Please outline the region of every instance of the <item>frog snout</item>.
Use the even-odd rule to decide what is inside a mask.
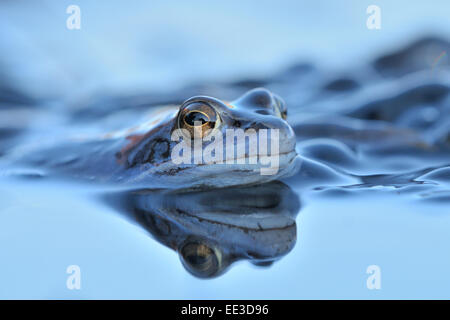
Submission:
[[[280,150],[278,151],[281,153],[287,153],[295,150],[296,140],[295,133],[291,126],[284,120],[280,118],[276,118],[271,120],[266,126],[269,127],[271,134],[271,139],[278,139],[279,146]],[[272,134],[272,130],[274,133],[276,134]]]

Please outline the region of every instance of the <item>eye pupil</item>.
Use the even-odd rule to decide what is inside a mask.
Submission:
[[[209,117],[205,114],[201,112],[196,111],[192,111],[187,114],[186,113],[185,119],[184,119],[187,124],[191,126],[195,126],[199,121],[201,124],[202,125],[208,122],[209,122]]]

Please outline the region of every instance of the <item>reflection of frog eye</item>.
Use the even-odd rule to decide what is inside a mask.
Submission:
[[[184,245],[179,252],[183,264],[189,272],[198,277],[205,278],[211,277],[215,275],[219,270],[220,266],[219,259],[215,251],[208,246],[202,243],[198,242],[189,242]]]
[[[187,129],[193,139],[196,135],[199,137],[203,137],[207,135],[208,131],[213,129],[217,127],[220,121],[220,120],[214,108],[207,104],[202,102],[194,102],[187,105],[181,109],[178,118],[178,128]]]

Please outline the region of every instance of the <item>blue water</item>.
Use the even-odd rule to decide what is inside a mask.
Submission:
[[[446,272],[450,265],[447,247],[449,242],[448,225],[448,205],[429,205],[420,201],[382,193],[368,196],[326,199],[316,195],[308,201],[297,219],[297,244],[288,255],[267,269],[256,268],[247,262],[238,263],[223,276],[210,280],[200,280],[188,274],[180,264],[177,254],[151,239],[147,233],[118,216],[114,211],[83,197],[88,191],[71,187],[71,195],[59,186],[15,185],[14,191],[2,187],[2,199],[7,195],[9,205],[2,209],[1,239],[2,247],[1,298],[121,298],[132,299],[149,298],[174,299],[193,298],[206,299],[327,298],[447,298],[450,280]],[[373,264],[380,265],[382,272],[382,289],[373,291],[366,288],[366,267]],[[80,265],[82,275],[81,290],[67,290],[65,269],[72,264]]]
[[[448,85],[448,52],[434,72],[429,62],[418,61],[429,68],[417,73],[387,77],[373,76],[366,66],[380,56],[430,34],[446,39],[449,35],[448,2],[406,1],[376,1],[382,11],[382,30],[367,30],[365,10],[371,1],[314,2],[280,1],[236,2],[212,5],[207,0],[176,3],[138,1],[133,6],[117,1],[77,1],[82,13],[82,29],[67,31],[65,9],[73,1],[44,1],[40,5],[11,0],[0,4],[0,62],[2,82],[58,110],[54,114],[65,113],[92,96],[115,96],[144,93],[162,96],[202,90],[230,99],[245,89],[232,87],[228,83],[244,79],[268,79],[265,85],[285,98],[292,111],[292,123],[299,138],[297,148],[321,177],[296,176],[285,181],[300,198],[302,205],[297,217],[297,242],[291,251],[268,268],[256,267],[246,261],[237,262],[222,276],[209,280],[195,278],[184,269],[176,252],[156,241],[140,226],[132,223],[97,196],[103,191],[91,184],[55,181],[48,179],[19,179],[2,175],[0,185],[0,298],[9,298],[218,299],[286,299],[309,298],[330,299],[449,298],[450,186],[447,172],[450,159],[448,144],[432,155],[415,146],[402,151],[402,138],[397,133],[381,140],[381,146],[357,136],[322,136],[334,118],[346,128],[368,129],[371,115],[354,113],[350,117],[363,121],[352,125],[335,116],[385,97],[393,97],[424,84]],[[393,114],[382,102],[378,109],[387,113],[375,116],[396,129],[412,129],[419,132],[420,142],[433,145],[449,131],[449,96],[435,103],[418,103],[418,109],[409,108],[400,116]],[[313,91],[324,84],[343,75],[355,80],[363,89],[335,95]],[[274,80],[294,63],[311,63],[313,71],[304,78],[288,78],[288,84]],[[381,290],[369,290],[366,286],[368,265],[378,265],[381,270]],[[67,290],[68,265],[79,265],[81,269],[81,290]],[[363,186],[360,177],[382,174],[389,178],[367,178]],[[431,176],[418,171],[441,167]],[[319,133],[304,128],[318,122]],[[38,120],[52,123],[53,119],[32,118],[38,127]],[[200,83],[201,89],[183,89]],[[410,178],[390,177],[410,173]],[[388,149],[386,143],[394,143],[393,150]],[[441,113],[433,119],[436,109]],[[437,56],[431,49],[431,59]]]

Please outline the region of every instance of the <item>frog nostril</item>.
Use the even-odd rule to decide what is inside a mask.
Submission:
[[[282,119],[286,120],[287,118],[287,110],[286,105],[283,99],[277,95],[274,95],[275,104],[278,111]]]

